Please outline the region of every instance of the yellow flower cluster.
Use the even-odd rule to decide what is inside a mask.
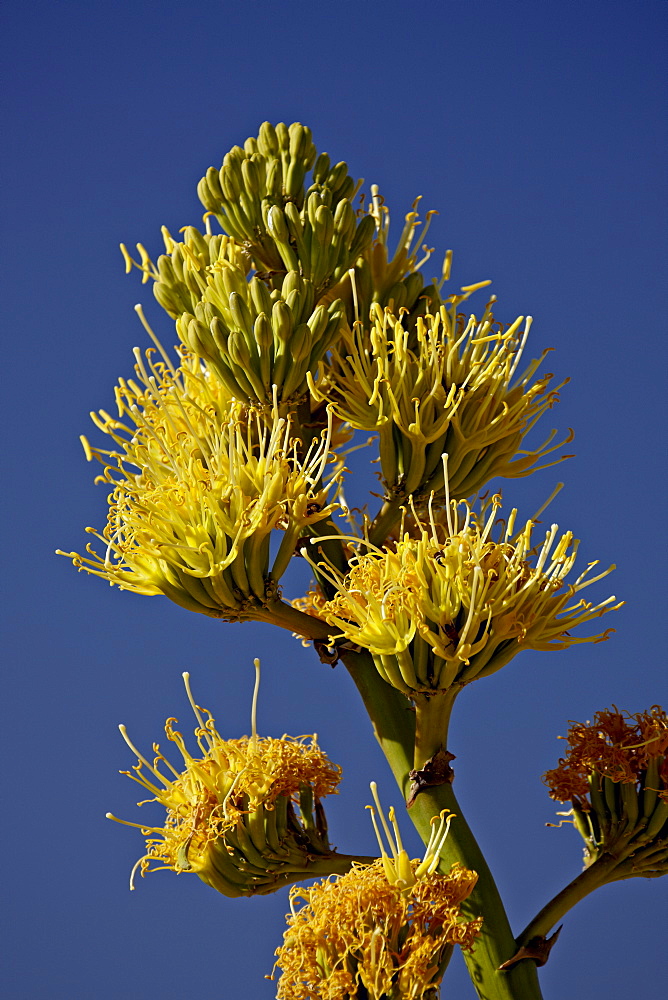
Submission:
[[[457,314],[457,305],[487,281],[464,289],[434,313],[418,317],[415,328],[402,320],[402,310],[384,309],[374,302],[370,315],[370,333],[362,322],[355,323],[332,351],[330,364],[321,364],[319,380],[307,375],[313,395],[330,401],[337,415],[355,428],[378,433],[381,468],[388,497],[426,499],[432,491],[442,495],[444,486],[441,456],[447,452],[450,494],[459,499],[473,494],[493,477],[523,477],[541,467],[537,463],[573,437],[553,445],[554,431],[537,450],[520,452],[523,438],[558,397],[558,389],[548,390],[552,375],[534,378],[541,359],[533,361],[521,375],[515,376],[532,321],[520,317],[505,331],[494,322],[489,303],[481,320]]]
[[[282,971],[277,994],[278,1000],[347,1000],[358,995],[359,986],[363,987],[370,1000],[377,1000],[396,995],[411,1000],[420,1000],[438,985],[452,945],[471,948],[482,920],[463,921],[459,912],[460,903],[470,895],[476,880],[475,874],[455,864],[448,875],[434,875],[417,880],[408,892],[388,882],[381,860],[367,867],[357,866],[335,881],[326,881],[307,890],[291,889],[292,910],[282,946],[277,952],[277,964]],[[298,911],[293,904],[301,899],[304,904]],[[416,870],[419,861],[413,860],[410,865]]]
[[[435,873],[450,821],[432,822],[432,835],[423,861],[409,859],[402,845],[393,811],[388,814],[395,831],[392,838],[372,782],[372,789],[389,846],[391,858],[385,851],[373,808],[369,806],[383,856],[370,866],[355,865],[349,873],[332,881],[325,881],[305,890],[294,887],[290,894],[291,910],[283,944],[277,951],[277,965],[282,971],[277,993],[278,1000],[344,1000],[361,995],[376,1000],[398,996],[411,1000],[434,996],[455,944],[470,950],[481,927],[482,918],[464,920],[459,907],[471,895],[478,875],[455,863],[446,875]],[[294,905],[299,899],[303,904],[298,910]]]
[[[97,427],[113,439],[115,450],[96,449],[83,439],[88,458],[96,458],[105,466],[101,481],[112,484],[108,522],[102,534],[88,528],[104,545],[100,555],[89,545],[86,556],[66,552],[78,567],[104,578],[113,585],[142,594],[164,594],[183,607],[215,617],[252,617],[252,609],[271,597],[305,527],[329,516],[336,506],[327,498],[336,474],[323,486],[326,465],[330,456],[331,425],[305,449],[293,432],[290,419],[243,409],[195,358],[184,350],[180,369],[174,369],[167,358],[156,362],[149,351],[145,359],[136,351],[136,380],[121,380],[116,390],[119,420],[104,411],[91,415]],[[276,528],[284,533],[274,560],[270,561],[270,535]]]
[[[368,215],[357,221],[351,202],[361,183],[353,180],[344,161],[332,166],[328,153],[318,154],[308,128],[299,123],[272,125],[265,121],[256,137],[249,137],[242,148],[236,145],[227,153],[219,170],[211,166],[198,185],[199,197],[206,209],[216,216],[222,228],[243,246],[253,261],[256,270],[280,281],[287,271],[298,270],[313,283],[319,293],[337,282],[369,244],[376,224]]]
[[[183,676],[198,726],[195,731],[200,755],[191,755],[181,734],[174,727],[175,719],[166,720],[166,738],[178,748],[183,760],[183,771],[173,767],[155,743],[153,764],[137,750],[121,726],[122,735],[139,760],[132,772],[123,772],[142,786],[168,812],[163,826],[154,827],[144,823],[123,823],[140,828],[147,838],[147,851],[134,868],[142,873],[163,869],[195,873],[206,883],[229,897],[271,892],[283,885],[314,875],[348,870],[353,860],[330,850],[321,798],[336,791],[342,773],[319,748],[315,737],[295,739],[285,736],[280,739],[256,736],[254,718],[252,737],[223,740],[210,713],[193,703],[187,673]]]
[[[376,184],[370,186],[371,198],[366,207],[367,214],[374,219],[376,230],[372,244],[358,257],[347,281],[340,282],[340,294],[346,303],[350,319],[360,319],[366,324],[373,303],[389,308],[398,315],[400,311],[409,325],[414,326],[418,315],[424,315],[439,300],[438,289],[448,275],[452,255],[450,251],[446,254],[441,284],[425,285],[420,270],[434,252],[424,242],[434,216],[439,214],[432,210],[427,212],[424,221],[420,219],[418,208],[421,197],[416,198],[410,211],[406,214],[403,227],[391,257],[389,252],[390,212]]]
[[[463,685],[497,671],[522,649],[562,649],[575,643],[602,641],[609,632],[582,638],[572,637],[570,630],[612,609],[613,596],[595,606],[575,596],[610,570],[587,580],[594,562],[571,584],[564,583],[575,562],[578,544],[569,531],[558,537],[558,525],[552,525],[539,546],[533,541],[534,521],[515,534],[516,509],[501,527],[496,541],[493,535],[501,498],[494,496],[488,514],[476,514],[467,503],[450,501],[443,513],[423,523],[415,516],[411,529],[403,527],[399,540],[380,549],[367,544],[367,551],[355,557],[346,576],[321,563],[318,569],[338,590],[337,596],[323,606],[321,614],[333,628],[333,635],[369,650],[383,679],[409,696]]]

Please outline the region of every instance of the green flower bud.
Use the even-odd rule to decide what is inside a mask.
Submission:
[[[275,335],[280,341],[287,342],[292,334],[293,324],[292,313],[288,305],[283,300],[279,300],[273,304],[272,311],[272,325]]]

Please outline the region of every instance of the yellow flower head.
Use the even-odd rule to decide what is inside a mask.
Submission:
[[[515,376],[532,321],[521,316],[506,330],[494,322],[489,303],[481,320],[456,313],[457,305],[485,283],[481,282],[450,298],[436,313],[418,317],[415,330],[404,322],[401,309],[382,308],[375,302],[370,311],[371,333],[359,322],[332,352],[331,365],[321,365],[318,385],[310,378],[311,392],[333,404],[336,414],[356,428],[379,433],[381,471],[389,497],[426,499],[432,491],[441,496],[444,488],[441,454],[449,453],[449,494],[459,499],[473,494],[494,476],[510,478],[529,475],[548,454],[572,439],[572,434],[554,446],[554,432],[534,451],[520,451],[523,438],[558,397],[558,389],[548,390],[552,375],[534,378],[541,359],[531,362],[522,374]]]
[[[198,723],[195,733],[200,754],[192,756],[175,725],[176,719],[167,720],[165,730],[168,740],[177,746],[183,760],[182,770],[173,767],[155,743],[153,764],[135,748],[121,725],[121,733],[139,761],[128,775],[151,794],[150,802],[158,802],[168,811],[163,826],[121,822],[140,828],[147,839],[147,851],[132,870],[131,887],[138,867],[142,874],[161,869],[193,873],[228,897],[273,892],[276,888],[314,875],[349,870],[352,859],[334,853],[328,845],[326,821],[319,799],[336,791],[342,773],[319,748],[315,737],[290,738],[258,737],[255,728],[256,691],[253,707],[253,731],[251,737],[223,740],[210,713],[195,704],[190,691],[188,674],[184,674],[186,689]]]
[[[88,528],[104,545],[100,555],[89,545],[86,556],[66,552],[78,567],[108,580],[113,585],[145,595],[164,594],[184,607],[215,617],[249,617],[253,608],[275,593],[276,585],[288,563],[300,533],[308,525],[328,517],[334,508],[327,495],[337,473],[322,485],[330,453],[331,425],[305,449],[294,435],[290,419],[244,410],[190,353],[182,352],[182,366],[176,371],[167,360],[156,362],[148,351],[145,362],[137,350],[136,380],[121,381],[116,390],[119,419],[103,411],[91,415],[97,427],[112,438],[114,450],[93,449],[83,438],[88,459],[97,458],[105,467],[99,481],[113,485],[107,526],[101,534]],[[277,529],[285,534],[272,564],[269,549],[271,532]]]
[[[637,875],[650,876],[668,873],[668,715],[659,705],[634,715],[613,709],[596,713],[593,723],[572,723],[566,739],[570,747],[567,756],[560,759],[558,767],[547,771],[543,778],[553,798],[563,802],[570,800],[573,808],[566,814],[585,840],[585,860],[588,865],[606,853],[619,860],[610,881]]]
[[[412,1000],[432,996],[440,981],[454,944],[471,949],[483,919],[464,920],[460,913],[460,904],[470,896],[477,879],[476,874],[455,863],[446,875],[436,874],[439,847],[431,844],[424,861],[408,860],[393,822],[398,843],[391,850],[393,860],[385,855],[371,866],[355,866],[347,875],[315,885],[308,890],[291,889],[291,910],[283,944],[277,951],[277,965],[282,971],[277,994],[279,1000],[342,1000],[358,995],[361,986],[370,1000],[396,996]],[[372,787],[390,845],[393,841]],[[294,904],[300,899],[303,904],[299,910]]]
[[[423,524],[415,515],[412,529],[403,528],[399,540],[381,550],[365,542],[367,550],[355,558],[345,578],[331,567],[320,565],[321,571],[339,591],[335,598],[324,605],[321,614],[333,628],[333,634],[370,651],[382,678],[409,696],[457,687],[501,669],[520,649],[561,649],[578,642],[602,641],[609,632],[575,639],[569,632],[576,626],[610,611],[614,596],[594,606],[575,596],[610,570],[588,579],[594,562],[571,584],[564,583],[575,562],[578,544],[569,531],[558,537],[558,525],[552,525],[540,544],[533,541],[534,521],[515,534],[516,509],[494,531],[501,498],[494,496],[488,511],[474,512],[467,502],[448,502],[444,514]]]

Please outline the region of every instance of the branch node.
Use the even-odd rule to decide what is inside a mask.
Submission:
[[[557,939],[563,926],[561,924],[554,933],[549,938],[544,936],[536,936],[530,939],[526,945],[521,946],[513,957],[499,966],[499,971],[507,971],[524,959],[530,959],[534,960],[537,967],[545,965],[548,960],[551,950]]]
[[[452,784],[454,777],[454,772],[449,763],[455,759],[454,755],[442,747],[431,756],[419,770],[410,770],[409,775],[411,782],[409,790],[409,796],[406,803],[407,808],[411,807],[419,794],[427,788],[447,784]]]
[[[339,661],[338,649],[336,645],[333,646],[324,641],[314,640],[314,648],[319,658],[321,663],[329,664],[333,669]]]

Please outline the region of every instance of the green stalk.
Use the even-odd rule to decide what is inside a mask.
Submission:
[[[457,862],[478,873],[478,881],[472,894],[460,907],[462,915],[468,919],[483,915],[484,922],[472,952],[463,952],[470,976],[481,1000],[540,1000],[541,994],[535,962],[524,959],[508,971],[500,972],[498,967],[517,953],[517,946],[499,892],[487,863],[463,815],[451,783],[427,789],[420,793],[408,814],[425,842],[429,835],[431,818],[445,808],[456,814],[442,853],[441,871],[447,872],[453,863]]]
[[[583,871],[543,907],[517,938],[519,946],[525,944],[535,936],[544,937],[569,910],[590,893],[609,881],[614,868],[619,864],[619,859],[613,858],[608,854],[604,854]]]
[[[399,522],[401,518],[401,507],[406,504],[406,499],[394,498],[384,502],[369,529],[369,539],[370,543],[377,546],[381,546],[392,532]]]
[[[416,696],[414,700],[415,708],[416,727],[413,760],[413,767],[418,770],[441,749],[447,750],[447,742],[449,719],[456,696],[462,688],[458,685],[454,685],[448,689],[429,696]]]
[[[478,882],[472,894],[461,907],[462,914],[469,919],[483,914],[484,924],[472,951],[463,953],[473,983],[481,1000],[542,1000],[536,968],[532,960],[523,960],[506,972],[498,972],[499,966],[516,954],[517,948],[500,895],[486,861],[463,815],[450,784],[428,787],[418,795],[409,815],[424,842],[428,841],[432,819],[444,808],[456,813],[442,855],[442,871],[447,872],[456,861],[478,873]],[[441,714],[437,719],[437,696],[414,710],[407,699],[381,679],[369,654],[342,651],[342,658],[358,689],[371,719],[376,737],[386,757],[405,799],[409,796],[411,782],[409,771],[413,768],[416,740],[416,717],[421,728],[417,753],[418,760],[446,744],[448,715],[452,700],[440,702]]]
[[[322,858],[314,857],[308,864],[308,877],[314,877],[320,875],[324,877],[334,874],[347,874],[352,868],[354,864],[368,865],[374,863],[378,858],[370,856],[340,854],[334,851],[330,855]]]
[[[609,843],[607,850],[603,853],[543,907],[523,931],[518,939],[518,944],[525,944],[531,937],[545,936],[556,923],[577,903],[603,884],[635,877],[656,877],[664,873],[658,866],[665,863],[668,850],[668,839],[657,839],[658,831],[650,829],[647,819],[641,819],[637,825]],[[625,786],[621,785],[622,794]]]
[[[302,612],[279,599],[278,599],[270,603],[265,604],[261,608],[253,610],[253,619],[263,621],[281,627],[310,639],[328,643],[333,630],[331,626],[320,619]]]
[[[340,656],[358,689],[371,720],[375,736],[390,766],[405,799],[409,795],[410,781],[408,773],[412,767],[415,732],[415,714],[407,698],[380,678],[370,654],[365,651],[355,653],[340,649]]]

